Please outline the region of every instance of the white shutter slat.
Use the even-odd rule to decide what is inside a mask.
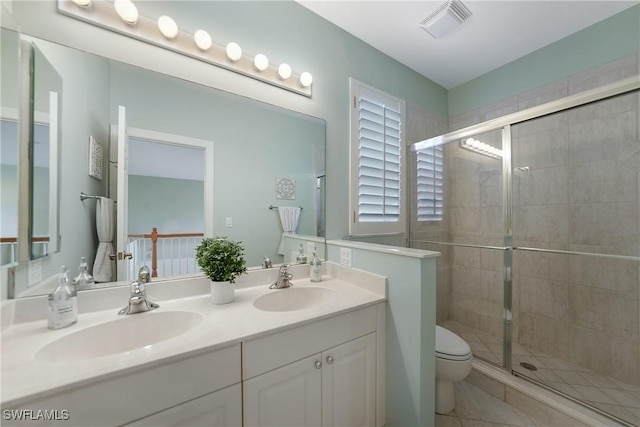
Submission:
[[[443,211],[444,187],[443,170],[444,172],[444,161],[443,146],[428,149],[418,152],[416,156],[417,162],[417,221],[438,221],[442,220]]]

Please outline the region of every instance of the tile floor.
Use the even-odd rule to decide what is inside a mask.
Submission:
[[[462,381],[456,384],[456,408],[448,414],[444,415],[436,414],[435,427],[469,427],[510,426],[544,426],[518,409],[511,406],[502,400],[494,396],[466,381]]]
[[[640,425],[640,386],[632,385],[613,378],[602,375],[566,361],[552,357],[540,352],[514,343],[512,347],[513,358],[512,363],[515,371],[530,378],[534,379],[609,413],[636,426]],[[479,357],[497,364],[502,364],[502,346],[500,338],[469,327],[457,321],[448,320],[440,324],[456,333],[468,342],[474,354]],[[533,364],[538,370],[531,371],[519,365],[523,362]]]

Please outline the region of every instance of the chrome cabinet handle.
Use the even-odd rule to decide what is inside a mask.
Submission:
[[[326,361],[328,364],[332,364],[334,362],[334,358],[332,356],[328,356],[326,357]]]
[[[316,360],[314,363],[316,369],[321,369],[322,367],[322,362],[320,360]]]

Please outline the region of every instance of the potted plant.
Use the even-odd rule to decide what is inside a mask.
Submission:
[[[224,237],[214,237],[212,238],[204,238],[196,248],[196,259],[201,269],[211,280],[211,301],[215,304],[224,304],[232,302],[235,298],[235,290],[233,285],[236,278],[247,271],[246,264],[244,257],[244,249],[239,242],[235,242]]]

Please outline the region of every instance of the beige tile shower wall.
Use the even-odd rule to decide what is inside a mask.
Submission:
[[[513,170],[513,228],[517,246],[636,256],[640,255],[640,215],[638,207],[640,188],[639,94],[635,93],[515,126],[513,130],[513,168],[528,166],[530,171]],[[640,315],[638,307],[640,298],[640,262],[517,251],[514,257],[514,341],[529,347],[634,384],[640,383]],[[640,56],[634,55],[450,119],[450,131],[527,108],[639,74]],[[450,317],[477,327],[489,301],[473,284],[495,272],[478,261],[478,256],[454,252],[452,259]],[[480,193],[454,179],[451,204],[472,209],[480,216]],[[484,225],[453,211],[449,232],[453,237],[468,236],[470,227]],[[450,160],[462,167],[469,165],[460,160]],[[502,284],[497,274],[493,280]]]
[[[406,103],[406,140],[408,145],[448,132],[448,119],[414,103]],[[448,227],[446,222],[447,214],[444,221],[428,222],[420,222],[416,221],[417,202],[415,196],[416,180],[417,176],[416,169],[416,158],[415,153],[409,152],[408,172],[409,184],[409,208],[411,213],[410,234],[411,238],[415,240],[446,241]],[[433,245],[421,243],[415,243],[411,246],[415,248],[441,252],[441,256],[437,258],[436,264],[437,272],[437,312],[436,317],[438,321],[449,319],[450,296],[449,281],[449,271],[451,254],[447,247]],[[444,199],[447,200],[447,184],[445,183],[445,189]]]
[[[474,245],[503,246],[502,197],[502,161],[461,148],[458,143],[450,143],[445,148],[445,162],[449,171],[447,182],[450,188],[450,208],[449,235],[451,242]],[[451,294],[450,319],[456,320],[496,336],[502,336],[503,295],[503,252],[498,250],[463,247],[452,247],[451,271]],[[501,149],[501,131],[495,131],[475,138]]]

